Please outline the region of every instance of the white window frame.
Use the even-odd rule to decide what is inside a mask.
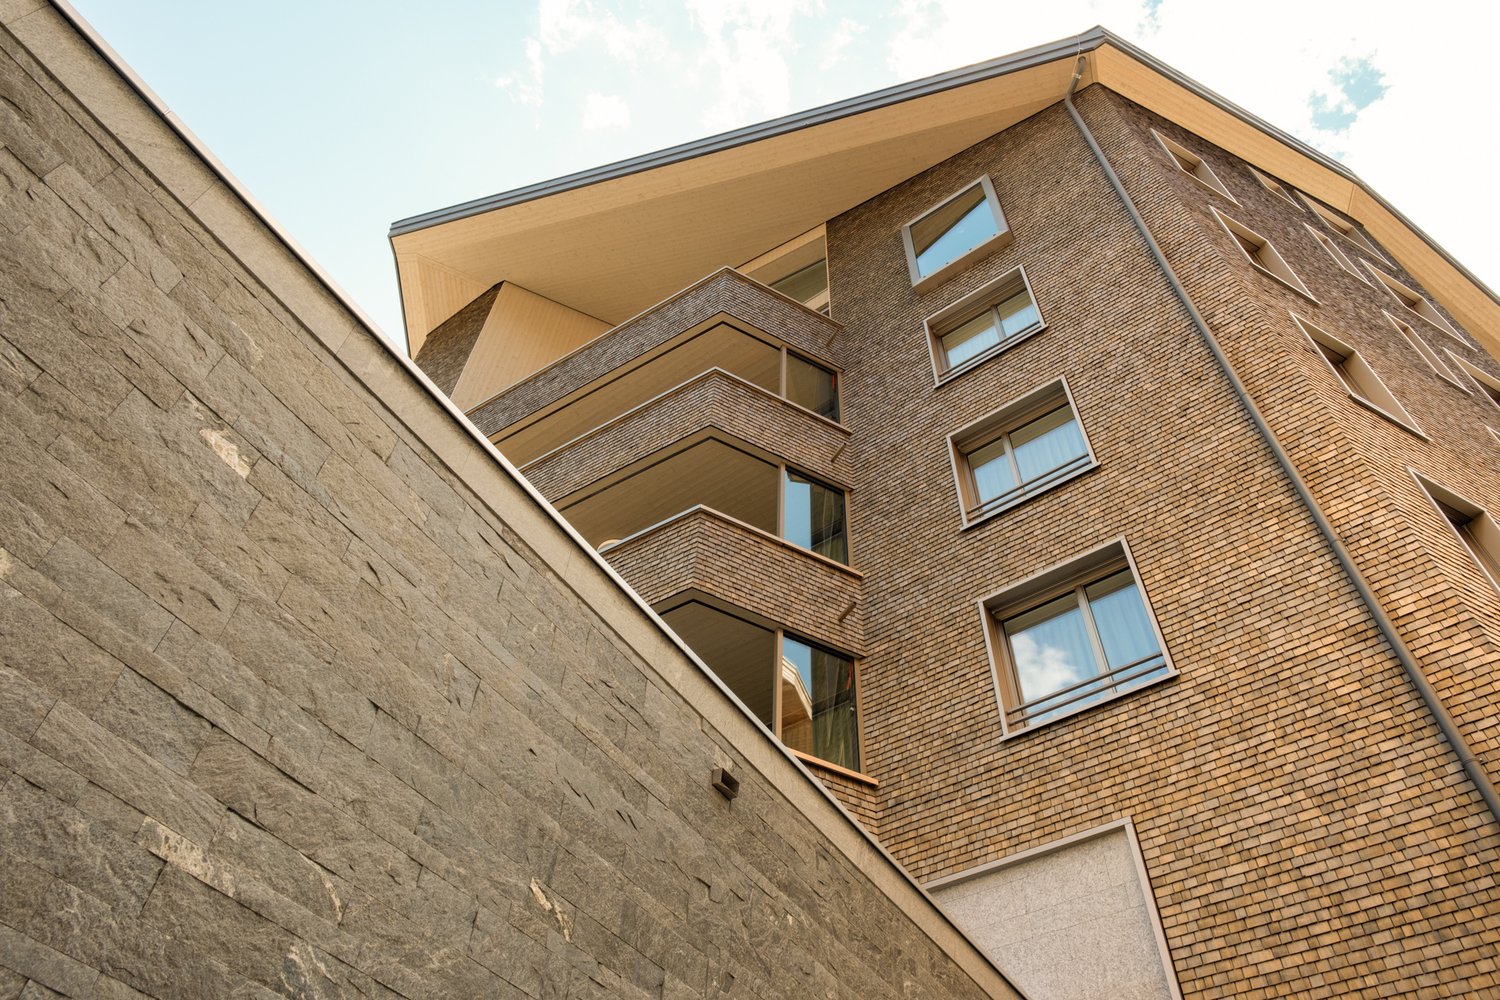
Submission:
[[[1234,219],[1211,207],[1213,213],[1240,254],[1255,270],[1317,304],[1316,298],[1270,240]],[[1250,254],[1240,242],[1240,238],[1261,244],[1258,251],[1268,253],[1280,267],[1285,269],[1289,278],[1277,273]]]
[[[1493,589],[1500,594],[1500,527],[1485,508],[1424,475],[1413,468],[1408,468],[1419,488],[1433,505],[1436,514],[1451,531]],[[1454,524],[1443,510],[1443,505],[1452,508],[1467,518],[1469,522],[1461,528]]]
[[[1255,167],[1247,165],[1253,177],[1259,182],[1262,187],[1296,207],[1302,208],[1284,184],[1264,173]]]
[[[987,282],[970,293],[926,318],[922,324],[932,364],[935,385],[940,385],[979,366],[1046,329],[1047,322],[1024,265],[1016,268]],[[946,334],[989,308],[993,308],[1013,295],[1022,288],[1026,291],[1039,318],[1036,324],[954,367],[946,368],[946,356],[941,340]]]
[[[1357,350],[1344,341],[1295,313],[1291,313],[1292,318],[1307,338],[1311,347],[1354,401],[1410,432],[1426,439],[1425,433],[1376,371]],[[1343,357],[1337,364],[1324,352],[1328,350]],[[1349,375],[1340,370],[1341,365],[1353,369]],[[1358,384],[1362,379],[1370,384],[1364,388]]]
[[[1500,409],[1500,378],[1491,375],[1451,351],[1444,349],[1448,355],[1468,377],[1478,390],[1481,397],[1486,399],[1498,409]]]
[[[901,227],[901,236],[913,289],[917,294],[923,294],[969,268],[982,259],[1008,246],[1013,238],[989,174],[981,174],[974,180],[967,183]],[[973,189],[976,185],[981,186],[985,202],[990,207],[996,226],[996,233],[924,277],[920,273],[911,233],[911,228]]]
[[[1377,287],[1382,287],[1404,310],[1466,345],[1470,344],[1469,340],[1459,331],[1440,313],[1436,309],[1428,298],[1400,280],[1386,274],[1366,261],[1364,266],[1378,282]],[[1413,299],[1417,305],[1411,304]]]
[[[967,530],[1084,474],[1099,465],[1065,376],[1061,377],[1009,402],[947,436],[947,443],[962,529]],[[1067,472],[1058,475],[1056,470],[1034,481],[1032,488],[1023,490],[1019,485],[1010,499],[971,517],[977,507],[973,470],[969,463],[969,455],[1062,406],[1068,406],[1084,443],[1085,456],[1071,464]]]
[[[1389,264],[1389,258],[1364,234],[1356,223],[1345,219],[1310,196],[1304,194],[1303,199],[1310,210],[1327,224],[1330,229],[1362,250]]]
[[[1412,325],[1382,309],[1386,319],[1422,358],[1436,375],[1467,394],[1472,394],[1472,389],[1465,385],[1453,370],[1430,345],[1426,343]]]
[[[1338,247],[1328,235],[1319,231],[1309,224],[1303,224],[1313,238],[1339,267],[1368,286],[1371,281],[1359,269]]]
[[[1229,191],[1204,157],[1194,152],[1152,128],[1150,131],[1162,147],[1177,170],[1204,188],[1226,199],[1237,206],[1240,204]]]
[[[1002,741],[1035,732],[1170,681],[1179,676],[1158,623],[1158,618],[1127,542],[1121,535],[1087,551],[1009,584],[975,602],[981,621],[1002,730]],[[1129,569],[1155,636],[1165,674],[1074,707],[1031,725],[1011,726],[1010,715],[1022,706],[1011,707],[1007,690],[1019,690],[1008,644],[1002,630],[1002,619],[1020,614],[1081,587],[1088,586],[1124,569]]]

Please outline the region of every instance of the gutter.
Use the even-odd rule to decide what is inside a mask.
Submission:
[[[1162,273],[1253,424],[1360,597],[1383,638],[1387,642],[1490,813],[1492,821],[1500,826],[1500,797],[1480,761],[1464,737],[1353,560],[1254,402],[1156,241],[1093,134],[1073,103],[1073,95],[1086,63],[1086,55],[1079,52],[1075,72],[1062,102]]]

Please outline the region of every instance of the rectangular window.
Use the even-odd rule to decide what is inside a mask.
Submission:
[[[1268,239],[1262,236],[1235,220],[1214,209],[1215,216],[1246,258],[1256,269],[1312,300],[1312,294]]]
[[[786,399],[836,423],[840,418],[837,373],[789,351],[786,360]]]
[[[1355,400],[1417,434],[1422,433],[1409,413],[1364,359],[1352,347],[1293,313],[1294,320]]]
[[[1004,407],[949,437],[965,527],[994,515],[1085,472],[1096,464],[1082,431],[1064,381],[1059,381]]]
[[[938,380],[975,366],[1041,329],[1044,325],[1023,268],[1018,269],[991,281],[925,321]]]
[[[854,664],[852,659],[786,633],[781,638],[780,675],[780,735],[783,742],[792,749],[857,772],[860,766]]]
[[[1366,266],[1369,271],[1380,283],[1405,309],[1458,340],[1466,342],[1464,337],[1424,296],[1398,280],[1381,272],[1367,262]]]
[[[918,292],[923,292],[977,260],[982,255],[998,250],[1009,242],[1010,233],[988,175],[981,178],[901,229],[912,282]]]
[[[1385,317],[1437,375],[1466,392],[1471,391],[1462,382],[1450,366],[1443,361],[1436,351],[1425,342],[1410,325],[1386,312]]]
[[[1493,587],[1500,591],[1500,529],[1486,510],[1476,504],[1417,473],[1413,473],[1419,485],[1454,531]]]
[[[1166,152],[1173,163],[1177,168],[1202,186],[1238,204],[1226,187],[1204,159],[1181,145],[1152,129],[1152,133]]]
[[[787,468],[784,478],[783,507],[783,537],[788,541],[832,560],[848,564],[848,543],[845,514],[844,492]]]
[[[996,659],[997,680],[1004,707],[1007,733],[1020,731],[1067,716],[1124,693],[1175,675],[1122,541],[1116,542],[982,602]]]

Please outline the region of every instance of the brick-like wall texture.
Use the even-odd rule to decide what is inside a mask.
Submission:
[[[784,752],[763,736],[584,550],[269,231],[51,7],[22,1],[0,9],[0,487],[0,996],[141,997],[976,997],[1016,995]],[[709,786],[713,766],[729,765],[744,781],[733,803]]]
[[[1186,997],[1484,996],[1500,991],[1500,892],[1493,872],[1500,832],[1170,290],[1062,106],[1054,106],[828,221],[832,316],[845,325],[845,411],[856,481],[849,515],[863,573],[868,654],[861,668],[866,771],[880,782],[878,828],[891,851],[923,880],[947,876],[1129,816],[1135,823],[1178,979]],[[1498,601],[1404,469],[1413,463],[1493,509],[1497,448],[1482,428],[1497,417],[1487,399],[1440,382],[1379,318],[1390,297],[1338,271],[1287,205],[1272,205],[1247,172],[1181,132],[1245,201],[1237,208],[1174,170],[1144,127],[1148,119],[1096,85],[1077,101],[1235,363],[1471,736],[1492,765],[1496,702],[1490,641]],[[1005,739],[977,600],[1118,537],[1127,542],[1178,677]],[[946,437],[996,408],[1065,376],[1099,467],[970,529],[959,522]],[[1047,329],[945,383],[935,386],[922,319],[1017,265],[1025,265]],[[1015,241],[923,295],[910,287],[900,226],[985,172],[992,178]],[[1289,307],[1358,346],[1415,413],[1430,442],[1355,404],[1294,332]],[[1271,238],[1316,291],[1317,304],[1252,270],[1206,209],[1211,202]],[[1421,334],[1494,372],[1479,352],[1429,328]]]
[[[496,284],[445,321],[429,334],[414,360],[442,392],[451,396],[482,329],[501,286]]]

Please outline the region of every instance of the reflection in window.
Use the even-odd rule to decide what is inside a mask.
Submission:
[[[828,291],[828,278],[826,260],[821,259],[771,284],[771,288],[801,303],[810,304],[822,298],[824,293]]]
[[[1075,711],[1108,696],[1165,675],[1168,668],[1131,570],[1124,569],[1005,620],[1002,626],[1020,702],[1012,711],[1012,718],[1023,728]]]
[[[912,253],[915,257],[915,275],[919,279],[928,277],[1000,233],[1000,226],[996,211],[990,204],[984,184],[976,183],[909,226]]]
[[[787,352],[786,398],[791,401],[831,420],[838,421],[840,417],[837,378],[836,373],[801,357],[795,353]]]
[[[842,491],[787,469],[784,482],[783,536],[786,540],[841,563],[848,563],[848,551],[844,497]]]
[[[780,736],[788,747],[851,770],[859,769],[858,740],[853,660],[784,634],[782,641],[780,669],[781,679]]]

